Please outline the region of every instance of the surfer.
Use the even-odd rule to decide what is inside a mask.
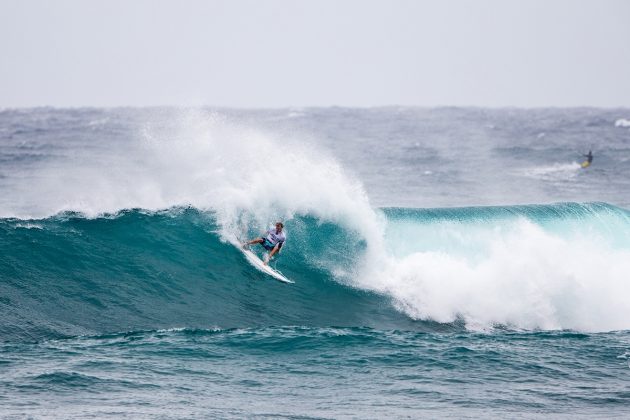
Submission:
[[[585,161],[580,165],[584,168],[585,168],[591,165],[593,159],[593,155],[591,150],[589,150],[588,154],[581,155],[585,157],[586,157],[586,161]]]
[[[588,154],[584,155],[583,156],[587,158],[587,162],[590,164],[591,163],[593,159],[593,155],[591,150],[589,150]]]
[[[267,251],[270,251],[269,257],[263,262],[266,266],[268,262],[273,256],[273,255],[280,251],[286,239],[286,237],[283,231],[283,223],[278,221],[275,225],[275,230],[274,228],[270,229],[265,232],[266,236],[254,239],[242,245],[245,250],[249,245],[258,243],[262,245]]]

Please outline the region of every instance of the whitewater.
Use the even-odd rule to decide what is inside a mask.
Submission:
[[[1,388],[6,396],[4,415],[106,416],[288,416],[339,417],[443,415],[462,417],[499,413],[535,417],[548,412],[561,416],[579,410],[589,417],[627,415],[630,330],[630,169],[630,129],[617,122],[628,116],[628,110],[572,109],[383,108],[320,108],[258,110],[144,108],[4,110],[0,112],[0,293]],[[278,219],[284,222],[289,240],[276,265],[296,284],[280,284],[247,264],[234,238],[257,235]],[[592,166],[583,170],[579,163],[590,148],[596,156]],[[120,393],[128,393],[129,404],[119,407]],[[344,400],[329,404],[336,391]],[[154,391],[170,396],[162,400],[151,395]],[[254,401],[245,408],[240,394]],[[95,406],[88,403],[93,392],[98,396]]]

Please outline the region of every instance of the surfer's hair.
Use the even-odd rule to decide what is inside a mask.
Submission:
[[[285,227],[284,226],[282,222],[277,222],[276,225],[280,225],[281,228]]]

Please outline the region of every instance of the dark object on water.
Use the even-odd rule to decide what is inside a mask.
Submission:
[[[591,165],[593,159],[593,155],[591,150],[589,150],[588,154],[582,155],[583,156],[587,158],[587,160],[581,163],[581,167],[584,168],[585,168]]]

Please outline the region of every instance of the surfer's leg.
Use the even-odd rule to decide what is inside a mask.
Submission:
[[[258,243],[262,243],[264,240],[264,238],[257,238],[243,244],[243,248],[245,248],[250,245]]]
[[[268,261],[276,254],[279,249],[278,245],[276,245],[276,246],[272,248],[267,260]]]

